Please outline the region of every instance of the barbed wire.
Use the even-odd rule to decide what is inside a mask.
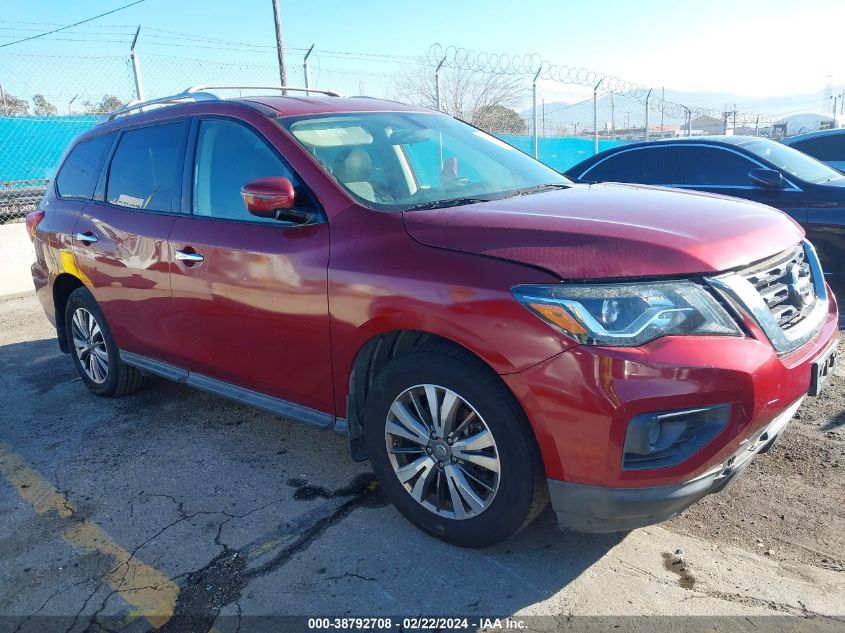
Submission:
[[[635,101],[655,112],[660,112],[672,118],[680,118],[705,116],[722,117],[724,112],[712,108],[692,106],[662,99],[656,89],[612,75],[583,67],[552,63],[537,53],[518,54],[492,53],[456,46],[446,46],[436,43],[429,47],[426,58],[429,65],[435,69],[439,66],[473,72],[506,75],[522,75],[569,85],[577,85],[597,89],[604,94],[611,92]],[[755,121],[759,115],[761,121],[770,117],[754,112],[737,113],[737,120]]]

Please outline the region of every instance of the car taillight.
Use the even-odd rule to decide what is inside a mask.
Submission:
[[[45,217],[45,211],[37,210],[28,213],[26,216],[26,228],[31,240],[34,240],[36,229],[41,220]]]

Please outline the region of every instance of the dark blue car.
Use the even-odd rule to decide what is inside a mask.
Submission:
[[[803,226],[818,252],[829,282],[839,296],[845,296],[845,175],[795,149],[767,139],[747,136],[709,136],[698,138],[682,138],[630,144],[605,151],[589,158],[569,169],[565,175],[578,182],[617,182],[645,184],[697,190],[739,197],[763,203],[784,211]]]

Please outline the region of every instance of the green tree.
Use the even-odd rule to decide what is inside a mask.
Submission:
[[[524,135],[528,133],[528,127],[525,122],[516,111],[506,106],[495,104],[481,106],[473,112],[471,122],[475,126],[492,133],[516,135]]]
[[[9,94],[0,85],[0,116],[14,116],[27,115],[29,106],[25,100],[17,98]]]
[[[83,109],[85,114],[102,114],[116,110],[124,105],[120,99],[112,95],[104,95],[98,103],[93,103],[87,100],[82,102]]]
[[[33,110],[33,114],[37,116],[55,116],[58,114],[58,110],[56,106],[46,100],[45,95],[35,94],[32,99],[34,107]]]

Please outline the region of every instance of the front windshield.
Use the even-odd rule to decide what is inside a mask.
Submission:
[[[823,163],[791,147],[766,139],[755,139],[738,143],[741,147],[770,162],[783,171],[806,182],[818,184],[842,177],[842,174],[834,170]]]
[[[448,116],[431,113],[383,112],[359,112],[279,118],[278,122],[287,129],[302,147],[314,156],[341,186],[367,206],[381,210],[402,210],[451,206],[501,198],[570,185],[570,181],[555,171],[496,138]]]

